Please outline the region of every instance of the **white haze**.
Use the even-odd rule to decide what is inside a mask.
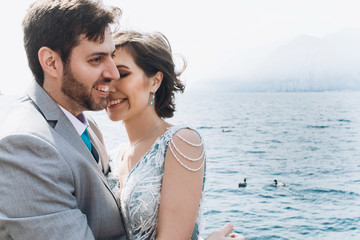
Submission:
[[[360,29],[360,17],[358,10],[360,5],[357,0],[253,0],[249,1],[241,0],[208,1],[204,0],[193,1],[189,0],[177,1],[155,0],[151,1],[143,0],[104,0],[105,4],[119,6],[123,11],[123,17],[120,24],[123,29],[134,29],[146,31],[161,31],[169,38],[175,53],[181,54],[187,59],[188,67],[182,78],[186,81],[188,90],[225,90],[235,85],[241,88],[250,80],[261,78],[261,74],[266,76],[261,67],[269,68],[277,63],[268,63],[279,49],[301,35],[322,39],[328,34],[339,32],[343,29]],[[17,1],[6,1],[0,9],[2,36],[0,45],[3,56],[0,61],[2,76],[0,90],[7,94],[21,94],[32,80],[32,76],[28,68],[22,42],[22,35],[21,22],[32,0],[19,0]],[[283,69],[286,73],[308,66],[298,63],[298,67],[284,65]],[[340,46],[347,45],[347,37],[338,36],[336,43]],[[331,69],[340,68],[334,60],[329,62]],[[351,60],[349,65],[358,63]],[[327,54],[323,57],[328,59]]]

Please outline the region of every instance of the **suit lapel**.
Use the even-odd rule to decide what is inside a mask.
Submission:
[[[102,135],[96,124],[94,124],[92,119],[87,118],[90,126],[88,129],[90,137],[91,142],[93,143],[97,150],[99,155],[101,164],[103,168],[104,173],[107,174],[109,170],[109,157],[107,153],[106,149],[104,145]]]
[[[118,206],[119,211],[121,211],[120,205],[119,204],[113,192],[112,191],[104,174],[108,174],[109,170],[110,170],[109,165],[109,155],[107,154],[105,146],[103,145],[103,141],[102,136],[99,130],[95,124],[91,121],[89,121],[89,123],[90,127],[88,129],[90,137],[90,139],[96,148],[98,152],[100,158],[99,161],[101,163],[104,173],[102,173],[100,177],[104,180],[103,181],[108,189],[111,193],[114,199]]]
[[[97,128],[95,128],[93,123],[90,120],[89,123],[90,127],[88,128],[90,139],[92,143],[96,149],[99,155],[99,166],[100,164],[103,172],[102,174],[101,174],[105,181],[108,188],[110,189],[110,188],[106,179],[105,178],[104,174],[107,174],[109,170],[109,163],[108,159],[109,157],[106,151],[106,149],[104,145],[103,144],[102,139],[100,139],[98,138],[98,134],[96,134],[97,130]]]
[[[35,83],[33,87],[29,90],[28,95],[34,102],[44,117],[54,129],[54,130],[70,143],[72,147],[82,155],[88,162],[110,191],[106,178],[97,164],[91,153],[86,146],[70,121],[63,112],[58,105],[45,91],[45,90],[36,83]],[[93,138],[94,134],[91,130],[90,136],[93,135],[91,138]],[[101,160],[105,157],[100,156]]]

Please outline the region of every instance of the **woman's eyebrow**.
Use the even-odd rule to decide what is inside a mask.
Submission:
[[[120,64],[115,66],[118,68],[124,68],[128,69],[130,68],[125,65]]]

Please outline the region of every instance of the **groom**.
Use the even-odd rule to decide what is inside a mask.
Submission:
[[[112,59],[115,49],[109,26],[118,20],[120,10],[116,9],[109,10],[92,0],[41,0],[35,2],[29,9],[23,22],[24,34],[24,44],[29,64],[36,81],[25,96],[12,109],[0,125],[0,239],[126,239],[119,209],[105,177],[109,170],[108,160],[100,131],[93,121],[81,112],[88,110],[100,110],[106,107],[112,80],[120,78]]]
[[[23,22],[24,32],[24,43],[30,67],[36,80],[26,96],[16,103],[0,125],[0,239],[126,239],[119,208],[105,177],[109,172],[108,158],[100,131],[92,119],[82,112],[89,110],[102,110],[108,105],[108,93],[113,90],[112,82],[120,77],[112,58],[115,48],[109,27],[118,20],[121,11],[116,8],[106,8],[98,2],[90,0],[38,0],[30,7]],[[223,239],[233,228],[229,225],[213,233],[208,239]]]

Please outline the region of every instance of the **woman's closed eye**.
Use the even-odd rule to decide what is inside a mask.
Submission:
[[[120,71],[120,78],[123,78],[129,75],[130,73],[125,72],[127,73],[121,73]]]

